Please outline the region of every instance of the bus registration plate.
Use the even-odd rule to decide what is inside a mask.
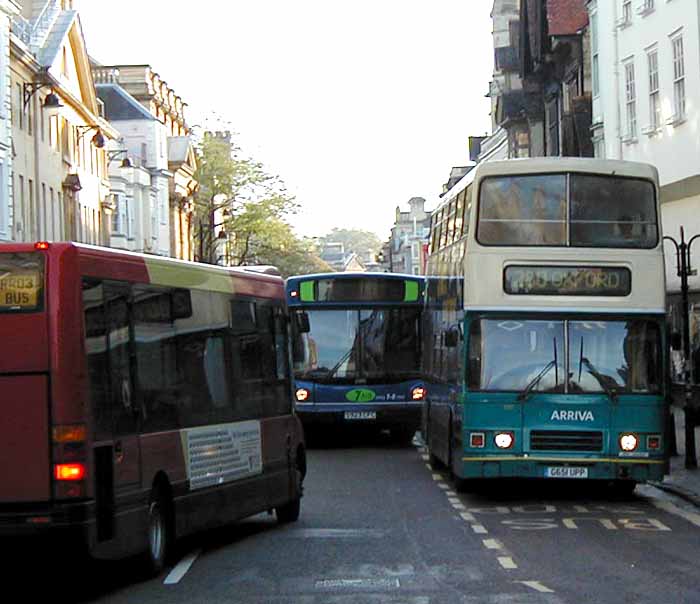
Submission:
[[[344,411],[344,420],[376,420],[376,411]]]
[[[566,467],[559,466],[555,467],[546,467],[545,477],[550,478],[588,478],[588,468],[584,467]]]

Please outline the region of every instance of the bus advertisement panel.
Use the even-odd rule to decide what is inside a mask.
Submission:
[[[4,393],[0,426],[0,480],[0,536],[51,537],[65,551],[71,546],[96,558],[111,559],[140,553],[150,572],[159,572],[175,539],[196,531],[274,508],[281,522],[294,521],[299,515],[302,482],[306,469],[302,426],[293,412],[287,317],[282,278],[70,243],[0,245],[0,334],[4,343],[0,356],[0,384]]]
[[[287,299],[296,333],[293,342],[293,358],[297,412],[305,425],[328,424],[360,424],[388,430],[400,441],[409,442],[419,424],[422,401],[425,391],[421,375],[420,334],[425,282],[422,277],[377,273],[332,273],[293,277],[287,280]]]
[[[476,167],[460,187],[469,194],[462,236],[442,243],[439,224],[434,224],[431,268],[456,267],[444,260],[445,249],[459,247],[463,261],[445,280],[464,280],[459,357],[466,359],[458,380],[452,380],[453,402],[428,400],[426,406],[428,447],[434,462],[448,464],[458,479],[507,477],[598,479],[612,481],[621,489],[632,489],[636,483],[661,479],[667,466],[665,434],[666,421],[665,278],[656,169],[644,164],[599,160],[546,158],[485,163]],[[427,306],[445,311],[438,295]],[[448,209],[455,196],[448,194],[444,203]]]

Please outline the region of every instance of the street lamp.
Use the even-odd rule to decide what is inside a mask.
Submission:
[[[128,153],[128,149],[120,149],[122,150],[107,151],[108,161],[108,165],[112,163],[117,158],[121,155]],[[132,168],[132,163],[128,156],[125,155],[121,162],[120,167],[123,168]]]
[[[680,230],[680,242],[668,235],[662,238],[671,242],[676,249],[677,273],[681,281],[681,312],[682,316],[684,365],[683,369],[685,385],[685,404],[684,408],[685,426],[685,438],[686,442],[685,451],[685,467],[689,469],[697,468],[694,424],[692,415],[692,386],[690,382],[691,375],[690,350],[690,337],[688,291],[688,277],[696,275],[697,271],[691,268],[691,245],[700,235],[696,233],[686,244],[685,240],[684,229],[681,225]]]
[[[81,126],[75,126],[77,134],[76,138],[77,140],[77,144],[80,144],[80,141],[83,137],[88,132],[92,130],[97,130],[96,134],[92,137],[92,143],[98,148],[102,148],[105,146],[106,142],[99,125],[85,125]]]

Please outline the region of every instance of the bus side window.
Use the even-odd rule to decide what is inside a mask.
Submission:
[[[95,439],[109,438],[112,432],[112,418],[109,403],[109,382],[107,344],[107,335],[104,293],[101,281],[93,279],[84,278],[82,285],[85,339],[85,347],[89,384],[90,400],[94,421]]]
[[[105,281],[104,288],[107,314],[106,318],[108,338],[109,377],[110,404],[112,415],[114,434],[119,435],[132,433],[136,431],[137,421],[134,404],[134,386],[132,378],[131,355],[130,299],[131,289],[128,283]]]

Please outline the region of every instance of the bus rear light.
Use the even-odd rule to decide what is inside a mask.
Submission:
[[[509,432],[500,432],[495,435],[494,440],[497,447],[501,449],[508,449],[512,447],[514,443],[514,437],[513,433]]]
[[[84,464],[80,463],[74,463],[70,464],[54,464],[54,478],[58,481],[71,481],[69,482],[81,481],[85,478],[86,472],[86,468]]]
[[[651,451],[656,451],[660,449],[661,439],[659,435],[649,435],[647,438],[647,449]]]
[[[473,448],[484,448],[485,444],[485,433],[470,433],[470,446]]]
[[[629,433],[621,434],[619,439],[619,443],[621,450],[627,452],[631,452],[637,449],[638,443],[638,439],[636,435]]]
[[[298,291],[295,290],[290,292],[290,296],[293,298],[297,298],[298,296]]]
[[[414,401],[420,401],[424,400],[427,394],[426,388],[421,386],[417,386],[411,390],[411,399]]]
[[[49,243],[44,241],[40,242],[35,243],[35,249],[41,251],[45,251],[49,249]]]
[[[309,400],[310,396],[310,392],[308,389],[304,388],[298,388],[295,393],[296,399],[299,402],[304,402]]]
[[[87,432],[85,424],[76,424],[74,425],[62,425],[54,426],[52,432],[53,443],[73,443],[86,441]]]

